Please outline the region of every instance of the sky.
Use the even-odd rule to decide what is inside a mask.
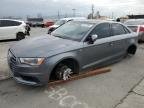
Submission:
[[[113,16],[116,17],[122,16],[130,14],[144,14],[144,0],[0,0],[0,17],[7,16],[25,17],[28,16],[35,17],[39,14],[41,14],[43,16],[57,16],[59,10],[59,14],[62,15],[72,15],[73,13],[72,9],[76,9],[76,15],[87,16],[91,11],[91,5],[94,4],[94,10],[95,12],[99,11],[100,13],[100,15],[105,15],[111,17],[113,12]]]

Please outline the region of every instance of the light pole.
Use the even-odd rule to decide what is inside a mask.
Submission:
[[[111,17],[113,20],[114,16],[114,13],[112,11],[112,15]]]
[[[94,5],[92,3],[92,6],[91,10],[92,8],[91,12],[92,11],[91,15],[91,19],[93,19],[94,11]]]
[[[75,17],[76,11],[76,9],[72,9],[73,13],[73,17]]]
[[[95,4],[94,0],[91,0],[91,5],[92,3],[91,8],[91,19],[95,18],[94,17],[94,4]]]
[[[58,10],[58,16],[57,14],[59,20],[60,18],[60,12]]]

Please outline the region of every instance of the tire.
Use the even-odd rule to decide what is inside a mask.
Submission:
[[[16,39],[19,40],[21,40],[25,38],[25,34],[20,32],[21,33],[17,33]]]
[[[46,26],[43,24],[40,26],[43,28]]]
[[[73,71],[68,65],[64,64],[59,64],[56,69],[55,72],[56,79],[61,80],[68,80],[70,78],[70,74],[71,76],[74,72]]]
[[[128,55],[135,55],[137,48],[135,45],[131,45],[128,49],[127,51]]]

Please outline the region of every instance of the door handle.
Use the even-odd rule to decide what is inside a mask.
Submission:
[[[111,42],[111,43],[108,44],[111,46],[115,45]]]

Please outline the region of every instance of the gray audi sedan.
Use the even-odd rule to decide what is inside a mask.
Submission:
[[[19,83],[30,85],[42,85],[46,84],[51,80],[57,79],[60,80],[68,80],[72,74],[78,74],[88,69],[97,68],[113,63],[117,61],[122,58],[128,54],[134,55],[136,51],[137,47],[137,34],[133,32],[128,28],[124,25],[120,23],[108,21],[88,20],[83,21],[73,21],[69,22],[58,28],[49,35],[27,39],[21,41],[17,43],[9,49],[8,54],[8,63],[11,70],[11,73],[14,79]]]

